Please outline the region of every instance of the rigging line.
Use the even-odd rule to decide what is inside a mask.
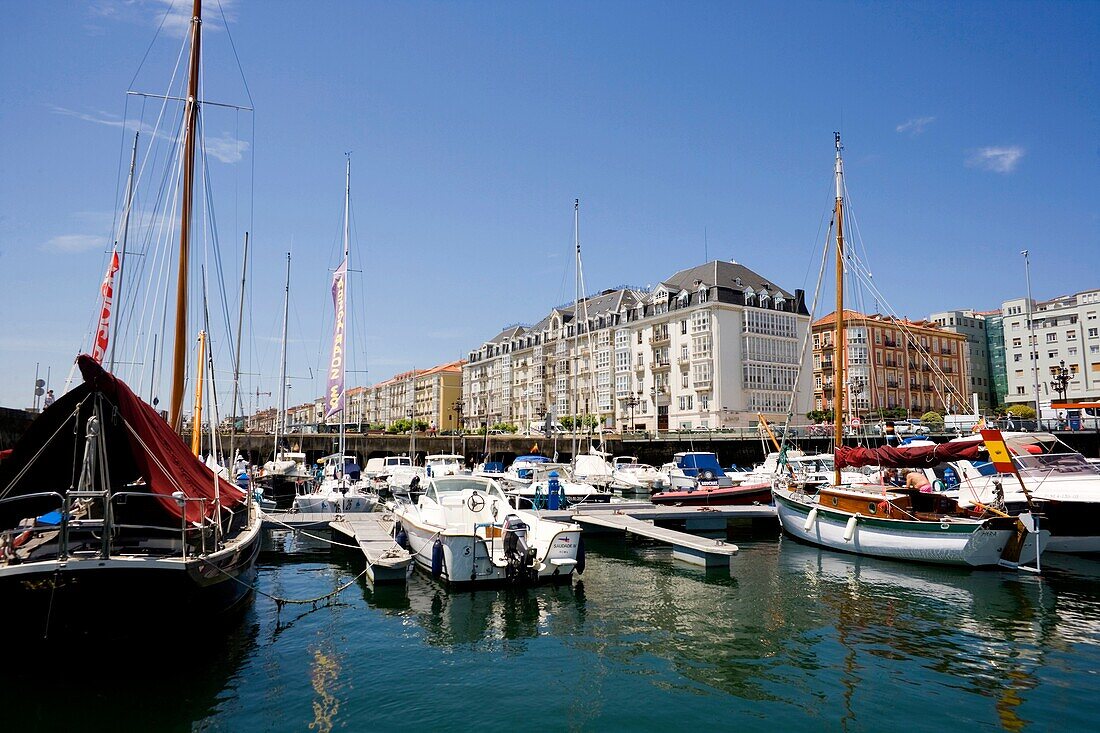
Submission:
[[[812,327],[816,313],[824,279],[824,274],[828,260],[830,249],[829,245],[834,225],[831,221],[822,247],[822,258],[814,294],[809,313],[810,317],[806,332],[801,346],[799,360],[800,369],[804,368],[807,348],[811,339]],[[797,390],[792,390],[789,402],[781,440],[781,449],[786,443],[788,435],[788,427],[793,417]]]
[[[155,33],[146,50],[132,78],[126,88],[132,88],[135,81],[150,53],[170,14],[173,9],[173,3],[167,3],[165,11]]]
[[[254,106],[253,100],[243,68],[235,44],[221,0],[217,0],[217,3],[232,51],[237,64],[250,106]]]

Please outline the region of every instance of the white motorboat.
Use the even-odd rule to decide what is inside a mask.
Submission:
[[[471,476],[447,476],[428,479],[423,492],[416,503],[401,500],[394,505],[394,515],[399,520],[398,541],[406,543],[418,566],[436,578],[458,587],[508,582],[528,584],[569,581],[574,570],[583,572],[584,559],[580,525],[545,519],[532,512],[512,508],[498,483],[490,479]]]
[[[427,477],[424,467],[415,466],[409,456],[403,455],[401,456],[391,456],[383,458],[382,470],[387,477],[388,483],[391,489],[402,491],[416,490],[417,487],[422,485]]]
[[[550,504],[551,481],[556,481],[558,495],[563,502],[560,506],[572,506],[580,504],[607,503],[613,502],[616,498],[613,492],[576,479],[572,474],[567,464],[545,463],[532,469],[531,482],[526,485],[515,486],[505,491],[517,507],[535,508],[547,508]]]
[[[292,510],[301,513],[331,513],[372,512],[377,504],[378,495],[371,483],[363,474],[354,455],[344,455],[342,461],[339,453],[321,459],[323,475],[320,484],[310,492],[301,494],[295,497]]]
[[[662,466],[662,472],[667,476],[672,491],[692,491],[703,488],[728,488],[734,485],[731,479],[725,474],[714,453],[704,452],[682,452],[674,455],[673,461]]]
[[[613,459],[613,487],[621,490],[652,493],[662,491],[670,486],[669,478],[651,465],[639,463],[637,458],[632,456],[618,456]]]
[[[456,454],[433,454],[425,456],[425,473],[427,477],[436,477],[452,475],[460,475],[469,473],[465,467],[465,461],[463,456]]]
[[[596,451],[590,451],[589,453],[577,455],[574,459],[572,465],[573,469],[572,473],[576,481],[606,489],[614,483],[614,470],[612,466],[606,459],[604,453]]]
[[[783,461],[778,452],[770,452],[763,462],[750,471],[727,473],[734,485],[750,485],[773,481],[777,478],[785,478],[810,490],[835,483],[835,467],[833,454],[818,454],[808,455],[796,450],[788,450]],[[841,485],[863,485],[877,483],[872,475],[853,470],[843,470],[841,474]]]
[[[502,477],[502,481],[507,488],[512,489],[524,488],[531,484],[535,476],[536,469],[551,463],[548,457],[540,455],[523,455],[517,457],[505,471]]]

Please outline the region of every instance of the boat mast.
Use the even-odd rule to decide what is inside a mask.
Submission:
[[[345,272],[351,271],[349,267],[350,213],[350,153],[347,153],[346,174],[344,225],[343,237]],[[339,454],[340,452],[339,464],[341,468],[341,475],[343,475],[346,446],[345,426],[346,422],[346,403],[340,413]],[[344,390],[346,375],[346,366],[348,350],[346,337],[345,339],[343,355],[340,361],[341,376],[340,381],[341,389]],[[346,309],[348,287],[347,274],[345,274],[345,309]]]
[[[575,199],[574,208],[575,258],[576,275],[575,280],[574,335],[573,352],[574,356],[573,377],[573,412],[574,420],[572,428],[571,453],[574,466],[578,447],[577,436],[579,404],[579,384],[578,379],[580,368],[579,338],[580,322],[581,277],[580,270],[581,260],[579,236],[579,199]]]
[[[198,335],[198,355],[192,426],[192,452],[195,456],[199,456],[201,451],[201,442],[203,394],[205,347],[206,333],[203,329]]]
[[[195,138],[198,107],[198,86],[201,34],[201,0],[194,0],[191,27],[192,39],[190,53],[188,93],[185,108],[184,174],[182,192],[180,240],[177,285],[173,372],[169,418],[169,424],[175,429],[179,430],[184,393],[185,369],[184,359],[187,349],[187,299],[190,232],[194,176]]]
[[[843,445],[843,396],[842,387],[845,371],[846,347],[844,325],[844,301],[843,292],[844,270],[843,209],[843,172],[841,136],[839,132],[834,132],[836,149],[835,168],[836,196],[834,216],[836,223],[836,312],[834,338],[834,383],[833,387],[834,403],[834,450]],[[834,485],[841,484],[841,471],[834,459]]]
[[[287,252],[287,273],[284,298],[284,309],[281,339],[281,358],[279,404],[279,411],[275,423],[274,447],[273,460],[278,459],[280,427],[282,427],[286,412],[286,364],[287,330],[289,303],[289,292],[291,260],[291,253]]]
[[[230,446],[229,453],[235,461],[235,438],[238,398],[239,400],[239,387],[243,314],[248,258],[249,240],[249,233],[245,231],[241,286],[239,300],[239,307],[235,348],[233,389],[232,396],[232,421],[230,433]]]
[[[127,190],[122,237],[122,248],[119,258],[119,266],[117,276],[117,283],[114,287],[113,299],[117,310],[121,311],[121,302],[120,298],[126,258],[128,234],[132,204],[137,150],[140,132],[135,132],[135,136],[131,156],[127,186]],[[116,325],[111,340],[108,361],[108,371],[113,373],[115,361],[115,349],[117,342],[117,326],[119,322],[118,313],[114,319]]]

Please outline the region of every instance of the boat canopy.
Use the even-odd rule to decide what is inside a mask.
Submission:
[[[879,466],[885,468],[930,468],[945,462],[960,460],[970,460],[976,457],[984,445],[979,442],[966,442],[904,447],[885,446],[877,448],[838,446],[835,451],[835,461],[838,468],[850,467]]]
[[[548,457],[540,455],[523,455],[516,458],[514,462],[543,463],[551,462]]]
[[[699,470],[708,470],[715,476],[723,476],[724,474],[714,453],[683,453],[675,455],[677,467],[683,470],[686,476],[694,476]]]
[[[246,495],[239,487],[217,476],[193,454],[183,440],[154,409],[138,397],[123,381],[105,371],[91,356],[81,355],[77,360],[84,382],[57,400],[36,419],[0,467],[0,499],[44,492],[63,494],[78,483],[81,465],[73,463],[84,453],[88,421],[100,404],[100,455],[105,457],[106,470],[97,473],[108,476],[112,491],[147,491],[158,498],[150,503],[171,516],[196,523],[216,515],[218,506],[233,510],[244,503]],[[12,502],[0,507],[0,526],[11,526],[12,522],[32,515],[34,503]],[[45,511],[57,508],[55,499]],[[177,501],[177,491],[188,501]]]

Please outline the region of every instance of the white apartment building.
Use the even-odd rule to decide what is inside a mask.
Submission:
[[[808,369],[799,374],[799,352],[810,323],[802,291],[790,293],[735,261],[714,261],[676,273],[649,290],[628,289],[606,290],[578,304],[556,308],[534,326],[510,326],[472,352],[463,370],[464,425],[469,428],[501,421],[527,426],[552,411],[557,418],[568,415],[598,415],[607,427],[646,430],[686,430],[756,425],[758,412],[777,420],[785,416],[793,396],[795,415],[811,410],[812,376]]]
[[[1025,298],[1006,301],[1002,306],[1008,389],[1006,400],[1009,404],[1033,404],[1035,400],[1035,382],[1037,377],[1040,402],[1047,402],[1058,397],[1051,384],[1052,370],[1062,362],[1073,373],[1065,396],[1072,400],[1100,400],[1100,288],[1032,303]],[[1029,312],[1031,316],[1031,330],[1028,325]]]
[[[966,336],[967,349],[964,355],[966,359],[965,373],[969,374],[969,386],[968,399],[977,394],[978,406],[984,415],[994,404],[993,385],[986,333],[986,314],[968,309],[934,313],[927,319],[937,324],[941,329]]]

